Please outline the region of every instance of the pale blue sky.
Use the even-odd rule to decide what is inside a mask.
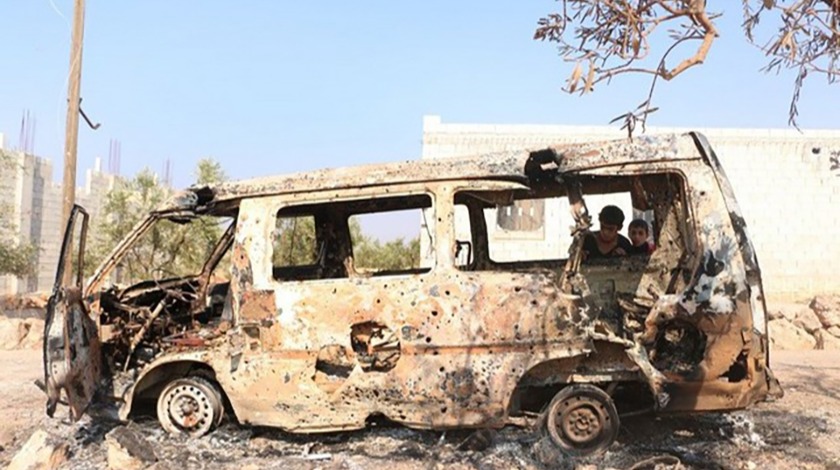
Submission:
[[[96,155],[106,160],[110,138],[122,142],[122,173],[130,175],[145,165],[160,173],[166,158],[172,159],[175,186],[188,185],[196,160],[209,155],[219,160],[231,177],[238,178],[327,167],[417,158],[420,153],[423,114],[440,114],[444,122],[565,124],[603,124],[639,103],[647,91],[648,79],[627,77],[582,98],[559,91],[571,68],[559,59],[553,45],[531,40],[537,19],[557,6],[554,1],[455,1],[451,0],[339,2],[313,1],[87,1],[82,95],[86,112],[103,126],[98,131],[80,128],[79,169],[90,168]],[[48,0],[4,0],[0,15],[0,131],[6,134],[7,147],[17,145],[22,110],[27,109],[37,118],[36,154],[52,159],[57,173],[62,155],[72,0]],[[740,30],[740,2],[732,2],[720,24],[722,34],[706,64],[671,83],[661,83],[655,102],[661,107],[650,124],[668,126],[727,127],[786,127],[792,75],[768,76],[757,71],[765,61],[759,51],[746,44]],[[840,85],[829,87],[822,78],[811,77],[802,96],[800,124],[802,128],[837,128],[840,123]]]

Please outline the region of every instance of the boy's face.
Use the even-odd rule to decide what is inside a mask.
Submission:
[[[646,242],[648,237],[648,233],[644,228],[638,227],[631,227],[629,230],[629,237],[631,241],[634,246],[638,246]]]
[[[620,225],[615,225],[603,222],[600,222],[599,233],[600,238],[604,242],[610,243],[614,241],[617,237],[621,227]]]

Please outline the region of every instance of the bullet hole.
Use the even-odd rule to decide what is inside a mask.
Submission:
[[[377,297],[376,302],[378,304],[380,304],[381,303],[381,299],[378,299]]]
[[[520,292],[522,289],[522,288],[517,286],[517,287],[514,288],[515,293],[516,292]]]
[[[536,300],[532,300],[531,303],[532,306],[534,306],[538,305],[538,301]]]
[[[812,154],[817,155],[819,155],[821,152],[821,148],[819,147],[813,147],[811,150]]]
[[[445,373],[445,369],[442,365],[439,369],[439,372],[443,373],[444,371]]]
[[[438,314],[438,312],[434,310],[431,313],[432,316],[437,316]]]
[[[448,408],[444,406],[444,407],[441,408],[441,413],[447,413],[448,409]]]
[[[425,340],[426,343],[431,343],[432,339],[431,337],[426,337]]]
[[[450,295],[450,291],[448,290],[446,290],[445,293],[446,296],[449,296]]]

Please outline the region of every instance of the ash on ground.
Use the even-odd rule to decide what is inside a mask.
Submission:
[[[459,431],[440,432],[411,430],[385,421],[375,421],[364,431],[310,435],[294,435],[273,429],[241,427],[228,421],[210,435],[196,439],[169,436],[150,416],[128,424],[87,417],[77,423],[44,419],[41,424],[49,433],[70,442],[70,459],[61,468],[84,469],[109,468],[107,435],[118,427],[124,427],[154,451],[153,456],[144,456],[154,469],[195,469],[226,468],[243,470],[272,468],[295,469],[365,469],[386,466],[390,469],[542,469],[546,468],[579,469],[609,468],[624,469],[730,469],[785,468],[792,458],[802,468],[840,468],[836,456],[823,455],[813,443],[814,439],[836,435],[838,431],[838,417],[818,410],[805,414],[777,411],[769,404],[751,410],[731,413],[678,416],[638,416],[622,420],[621,433],[616,443],[602,455],[578,460],[564,459],[556,460],[545,440],[530,429],[509,426],[501,430]],[[0,462],[7,463],[15,453],[8,448]]]

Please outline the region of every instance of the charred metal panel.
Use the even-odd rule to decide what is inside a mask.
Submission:
[[[240,319],[244,322],[264,322],[270,325],[273,322],[275,314],[275,292],[272,290],[263,291],[249,290],[243,293],[240,311]]]
[[[425,160],[321,170],[309,172],[226,183],[211,187],[214,193],[214,201],[220,201],[277,194],[302,194],[314,191],[326,191],[417,183],[428,181],[450,181],[504,179],[526,183],[530,180],[538,179],[541,175],[526,171],[526,166],[531,156],[547,149],[524,149],[519,151],[509,151],[457,158]],[[665,136],[642,136],[633,140],[621,140],[552,146],[548,150],[556,156],[556,171],[560,173],[572,172],[612,165],[636,162],[674,161],[701,158],[696,145],[690,135],[669,135]]]

